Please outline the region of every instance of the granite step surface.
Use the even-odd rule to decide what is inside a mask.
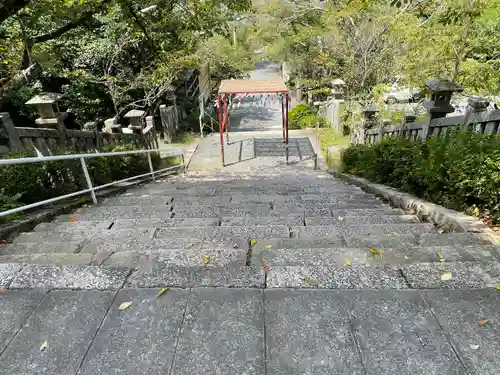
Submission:
[[[417,216],[413,215],[373,215],[369,216],[361,215],[352,215],[348,216],[317,217],[305,217],[305,226],[319,226],[342,225],[350,226],[360,224],[386,224],[409,223],[421,223]]]
[[[292,227],[291,230],[293,236],[301,238],[303,237],[310,238],[338,236],[347,237],[366,236],[384,234],[414,234],[414,235],[431,233],[433,232],[437,233],[435,228],[433,225],[426,223],[406,223],[384,224],[354,224],[350,225],[341,223],[342,224],[328,225],[319,225],[300,227]]]
[[[267,238],[290,238],[290,231],[287,226],[279,225],[272,226],[267,225],[265,226],[235,226],[213,227],[190,228],[186,227],[180,228],[162,228],[158,229],[155,235],[155,239],[173,239],[180,238],[213,241],[229,240],[232,238],[242,238],[249,241]]]
[[[87,254],[63,253],[26,253],[24,254],[0,255],[0,263],[18,263],[25,264],[66,265],[91,265],[94,255],[89,253]]]
[[[56,241],[50,242],[32,242],[22,243],[0,244],[0,255],[36,254],[59,253],[77,253],[82,247],[85,242],[84,240],[78,240],[76,241],[66,241],[60,242]]]
[[[89,241],[99,239],[110,241],[114,240],[119,241],[149,240],[153,238],[156,229],[146,228],[132,228],[134,229],[113,230],[96,230],[61,232],[56,231],[23,233],[16,237],[13,241],[14,244],[44,242],[51,243],[49,242],[82,241]]]

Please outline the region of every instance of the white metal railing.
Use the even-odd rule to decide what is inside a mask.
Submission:
[[[174,150],[168,151],[157,149],[117,152],[96,153],[86,154],[76,154],[41,157],[31,157],[11,159],[0,159],[0,166],[35,163],[40,163],[53,161],[70,160],[80,159],[82,169],[85,177],[88,188],[72,193],[30,204],[11,209],[6,211],[0,212],[0,217],[5,216],[69,198],[85,194],[90,193],[93,203],[97,203],[96,191],[121,183],[149,176],[155,181],[155,174],[161,173],[173,169],[181,167],[185,167],[184,150]],[[90,177],[85,160],[87,158],[130,155],[136,154],[147,154],[150,171],[146,173],[105,184],[104,185],[94,186]],[[167,156],[179,156],[183,159],[181,164],[154,171],[151,155],[154,152],[160,153]]]

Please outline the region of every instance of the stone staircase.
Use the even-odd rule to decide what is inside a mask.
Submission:
[[[430,223],[423,223],[415,216],[391,207],[374,196],[321,172],[283,167],[246,173],[190,174],[150,183],[133,189],[119,196],[108,198],[98,205],[81,208],[72,214],[58,217],[53,222],[39,224],[31,233],[21,233],[9,244],[0,245],[0,275],[12,275],[3,279],[4,287],[17,288],[43,287],[48,288],[102,289],[128,287],[172,287],[217,286],[221,287],[370,289],[443,288],[473,288],[490,287],[500,283],[499,253],[497,248],[474,233],[441,233]],[[451,279],[442,275],[451,272]]]

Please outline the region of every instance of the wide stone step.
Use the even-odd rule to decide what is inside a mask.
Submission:
[[[305,226],[320,226],[339,225],[380,224],[411,223],[420,223],[420,220],[414,215],[373,215],[371,216],[355,215],[349,216],[316,217],[305,217]]]
[[[155,239],[174,239],[181,238],[202,240],[206,240],[211,242],[216,241],[224,241],[236,238],[247,239],[248,241],[269,238],[289,238],[290,236],[289,228],[286,226],[275,225],[275,226],[268,225],[264,226],[236,226],[214,227],[203,227],[199,228],[195,227],[171,228],[161,228],[156,232]]]
[[[421,234],[419,237],[419,245],[424,246],[439,246],[454,245],[458,246],[475,245],[489,245],[492,243],[479,233],[465,233],[451,232],[453,233],[433,234]]]
[[[362,217],[375,216],[398,215],[405,215],[404,211],[400,209],[393,208],[387,205],[383,205],[376,208],[361,208],[339,209],[331,209],[331,216],[336,217],[343,217],[341,218],[350,217]]]
[[[309,266],[277,266],[269,265],[266,288],[309,288],[332,289],[402,289],[409,288],[401,272],[397,267],[389,266],[373,266],[375,267],[361,266],[327,267]]]
[[[104,260],[101,264],[107,266],[121,266],[133,268],[151,266],[151,267],[159,264],[180,266],[185,267],[219,267],[231,265],[241,266],[245,266],[247,255],[247,250],[229,249],[214,250],[212,249],[198,250],[165,250],[120,252],[112,254]]]
[[[344,224],[330,225],[323,225],[300,227],[296,227],[292,228],[292,232],[297,237],[311,237],[315,238],[320,237],[334,237],[341,236],[345,238],[347,237],[364,236],[384,234],[414,234],[414,235],[433,232],[435,229],[433,225],[426,223],[400,223],[396,224],[378,224],[348,225]]]
[[[220,226],[220,219],[216,218],[179,218],[175,217],[170,219],[131,219],[115,220],[111,230],[142,227],[143,228],[150,228],[173,227],[193,227]]]
[[[93,254],[55,253],[38,253],[36,254],[27,254],[5,255],[0,255],[0,263],[11,263],[34,264],[44,264],[48,265],[52,264],[57,265],[88,265],[92,264]]]
[[[148,228],[133,228],[135,229],[113,230],[97,230],[62,232],[53,231],[45,232],[39,232],[23,233],[14,239],[13,243],[17,244],[24,243],[47,242],[82,241],[80,240],[89,241],[99,239],[105,240],[109,242],[114,241],[124,241],[145,240],[152,239],[156,230]]]
[[[134,271],[127,280],[126,286],[133,288],[185,287],[215,287],[238,288],[263,288],[265,285],[265,277],[263,268],[242,267],[238,266],[212,267],[188,267],[170,266],[162,264],[157,264],[150,267],[142,267]]]
[[[149,206],[112,206],[108,207],[100,206],[94,206],[77,210],[75,213],[68,215],[62,215],[57,218],[56,221],[71,221],[75,220],[80,221],[100,221],[109,220],[113,221],[117,219],[133,219],[144,218],[167,219],[172,218],[171,207],[167,207],[151,205]]]
[[[69,232],[70,231],[74,231],[79,232],[87,230],[107,230],[111,228],[113,224],[113,220],[95,221],[77,221],[74,217],[72,221],[64,222],[60,222],[42,223],[36,226],[33,230],[36,232],[59,231]]]
[[[274,194],[264,195],[260,195],[252,194],[252,190],[250,188],[248,194],[239,193],[239,194],[231,194],[231,203],[268,203],[288,201],[305,201],[311,203],[334,203],[340,201],[350,201],[360,199],[372,199],[373,195],[362,193],[342,192],[338,192],[334,195],[314,194],[296,194],[278,195]]]
[[[32,254],[59,253],[75,253],[79,251],[82,247],[84,243],[84,240],[79,240],[77,241],[69,241],[59,242],[55,241],[51,242],[36,242],[26,243],[4,244],[0,244],[0,255]]]
[[[138,196],[127,193],[120,196],[108,198],[99,203],[100,206],[125,206],[142,205],[146,205],[169,206],[173,200],[173,196],[156,196],[144,194]]]
[[[256,217],[250,216],[228,217],[223,217],[220,222],[221,226],[244,226],[267,225],[278,225],[299,226],[304,225],[304,215],[300,214],[292,214],[285,216],[264,216]]]
[[[327,207],[331,210],[338,209],[361,208],[376,208],[385,206],[383,202],[375,198],[364,198],[366,199],[352,200],[340,200],[332,202],[305,201],[299,200],[282,201],[273,203],[273,208],[278,209],[297,208],[301,208],[306,209],[314,207],[320,207],[322,208]]]
[[[441,263],[473,261],[500,261],[500,247],[491,245],[489,246],[467,246],[409,247],[390,248],[382,250],[377,250],[377,254],[373,254],[369,248],[322,248],[300,249],[267,249],[262,252],[259,264],[265,264],[277,266],[333,266],[340,267],[346,265],[400,265],[418,263]]]

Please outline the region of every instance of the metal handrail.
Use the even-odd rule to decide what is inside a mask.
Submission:
[[[155,149],[149,149],[147,150],[141,150],[117,152],[112,152],[85,154],[78,154],[64,155],[31,157],[11,159],[0,159],[0,166],[5,165],[13,165],[65,160],[80,160],[83,172],[84,173],[88,188],[75,192],[34,203],[22,206],[12,209],[6,211],[0,212],[0,217],[2,217],[66,199],[85,194],[90,193],[93,203],[97,203],[96,191],[124,182],[130,181],[144,177],[151,176],[153,181],[156,180],[155,174],[161,173],[173,169],[185,166],[184,150],[173,150],[168,152],[166,156],[181,156],[182,160],[181,164],[161,169],[155,171],[152,164],[151,153],[155,152],[165,154],[165,150]],[[93,184],[85,162],[85,158],[90,158],[112,156],[134,155],[135,154],[147,154],[150,171],[149,172],[98,186],[93,186]]]

